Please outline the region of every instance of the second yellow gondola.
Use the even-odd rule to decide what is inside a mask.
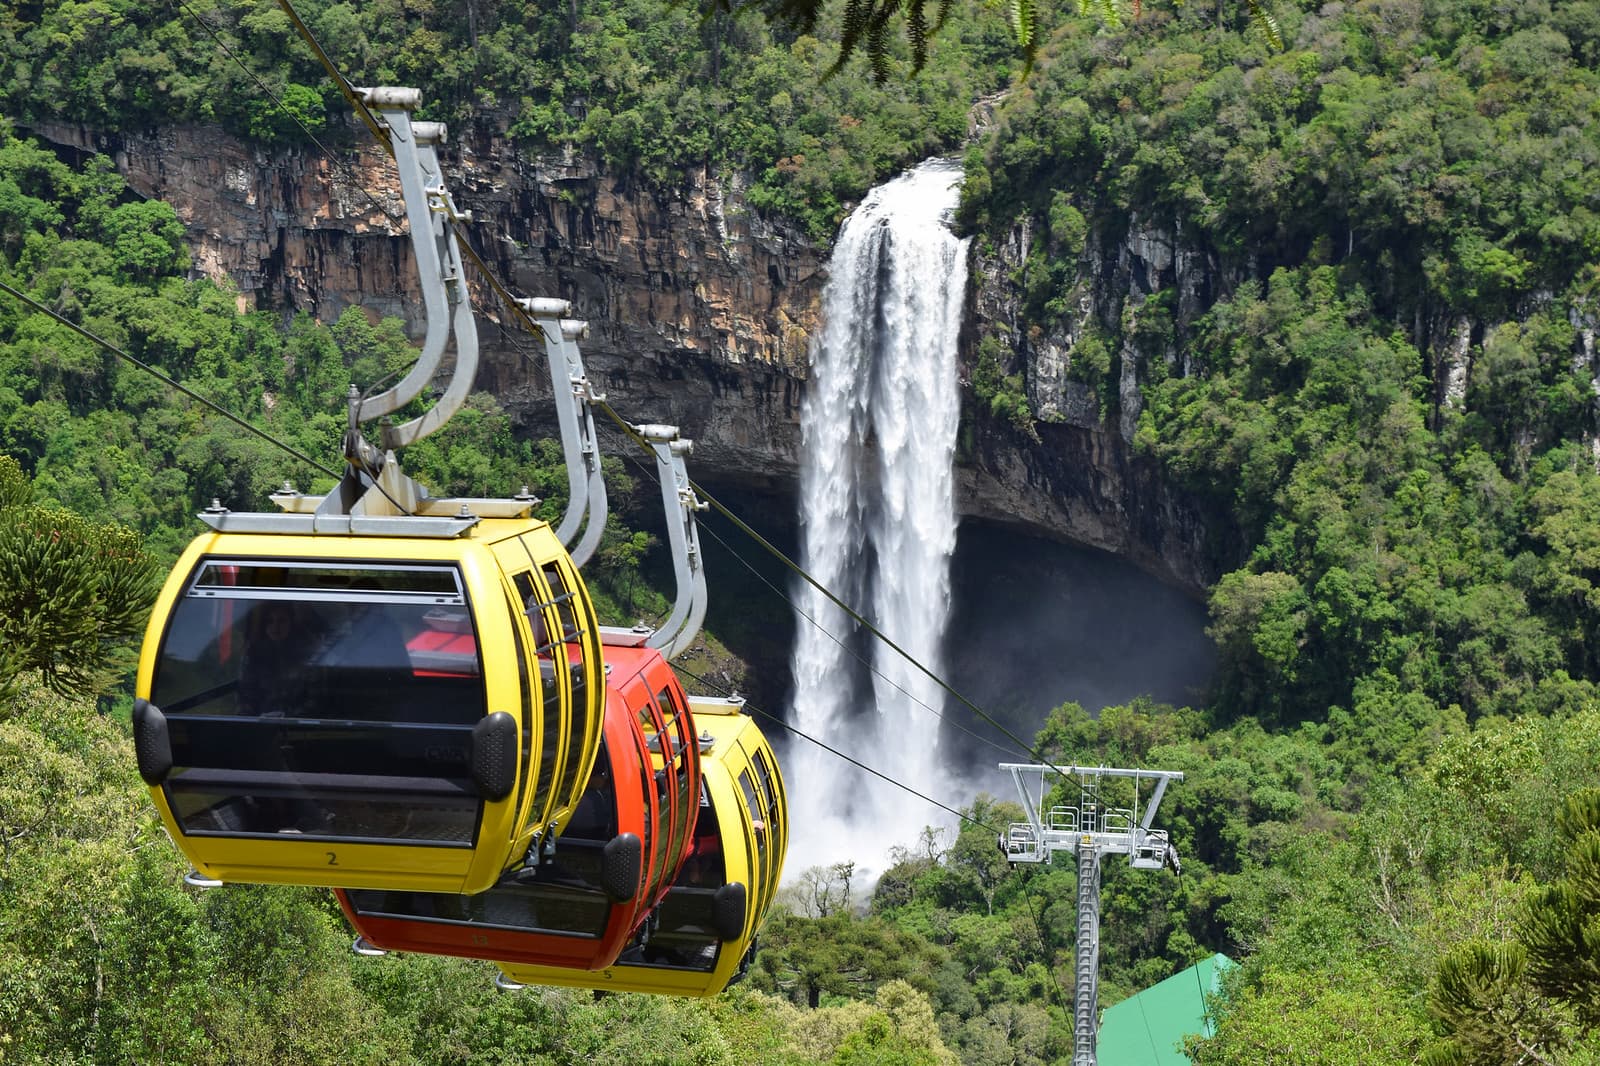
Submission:
[[[169,834],[202,876],[216,880],[468,893],[484,890],[558,834],[574,809],[598,750],[605,689],[598,626],[581,578],[547,524],[529,517],[424,517],[344,522],[342,532],[302,532],[304,515],[221,515],[206,516],[215,529],[193,541],[168,578],[149,625],[139,666],[134,726],[139,767]]]

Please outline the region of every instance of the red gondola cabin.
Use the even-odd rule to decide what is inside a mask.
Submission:
[[[479,894],[463,895],[387,890],[338,890],[341,906],[363,940],[381,949],[470,957],[583,970],[601,969],[613,962],[643,918],[660,902],[689,851],[700,790],[700,762],[694,727],[681,686],[658,650],[644,646],[642,634],[602,630],[608,684],[602,750],[574,817],[544,862]]]

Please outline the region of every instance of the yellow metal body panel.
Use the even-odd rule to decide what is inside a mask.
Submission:
[[[165,628],[201,560],[211,557],[269,562],[306,560],[381,566],[386,563],[450,564],[458,567],[471,609],[481,661],[487,715],[504,710],[518,722],[517,780],[540,767],[543,743],[580,744],[577,780],[551,780],[544,790],[568,799],[581,792],[598,750],[604,695],[600,642],[588,594],[569,557],[545,522],[529,519],[485,519],[458,538],[391,537],[318,534],[275,535],[207,532],[191,543],[169,575],[159,595],[144,639],[136,682],[137,697],[150,699]],[[474,893],[491,887],[508,867],[520,861],[535,825],[529,824],[527,807],[538,783],[530,782],[499,801],[484,800],[471,847],[405,842],[365,843],[277,836],[188,835],[182,830],[161,784],[151,786],[151,795],[168,834],[200,874],[223,881],[296,884],[313,886]],[[531,561],[533,571],[552,566],[560,572],[578,612],[590,622],[571,641],[588,682],[583,689],[585,731],[576,737],[543,737],[537,692],[532,719],[526,717],[515,642],[526,640],[527,621],[513,617],[508,581],[494,546],[510,538]],[[523,731],[532,731],[527,760],[522,759]],[[569,767],[560,757],[553,763],[558,776]],[[571,706],[563,702],[563,723],[571,719]],[[571,699],[571,686],[563,689],[563,700]]]
[[[491,546],[504,578],[504,588],[514,603],[521,600],[525,586],[518,588],[519,577],[531,584],[542,607],[520,613],[513,619],[516,634],[526,648],[538,649],[552,642],[538,635],[572,634],[576,640],[561,640],[541,657],[567,655],[572,644],[579,646],[581,693],[574,695],[575,680],[569,671],[553,672],[562,707],[576,707],[581,699],[588,713],[563,713],[556,736],[543,738],[555,745],[554,766],[576,768],[542,790],[528,788],[519,807],[514,851],[526,852],[536,834],[548,828],[559,836],[571,819],[597,759],[603,728],[604,666],[601,655],[592,653],[587,645],[599,643],[599,628],[591,601],[569,556],[548,556],[530,534],[498,540]],[[536,723],[543,709],[536,700],[530,711]],[[536,767],[545,754],[541,748],[532,758]],[[558,592],[551,584],[552,574],[564,587]],[[597,703],[589,693],[603,693]],[[582,594],[565,595],[574,590]]]
[[[753,720],[740,712],[698,715],[694,720],[696,730],[709,732],[715,741],[711,751],[701,754],[701,777],[721,828],[725,883],[742,883],[746,889],[745,925],[739,938],[722,942],[714,967],[707,971],[622,962],[597,972],[552,967],[497,964],[508,979],[521,984],[561,986],[611,991],[705,997],[721,993],[734,978],[766,917],[779,882],[788,840],[786,799],[773,749]],[[758,828],[740,787],[740,775],[753,775],[757,752],[771,772],[774,804],[760,803],[760,812],[767,816]],[[766,847],[760,847],[760,833],[767,833]]]

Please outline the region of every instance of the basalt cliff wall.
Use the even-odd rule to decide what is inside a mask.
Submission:
[[[473,212],[470,240],[503,281],[521,296],[564,296],[591,328],[582,348],[590,378],[629,420],[675,424],[696,443],[691,469],[699,481],[794,498],[802,444],[799,418],[810,336],[817,324],[828,253],[781,220],[765,218],[746,204],[740,175],[698,171],[667,191],[603,172],[583,156],[526,156],[501,137],[482,134],[446,146],[448,183],[459,208]],[[207,126],[115,133],[53,124],[29,131],[67,151],[97,151],[111,156],[136,193],[170,202],[188,229],[196,272],[237,286],[240,306],[333,319],[350,306],[414,321],[420,304],[397,182],[387,156],[376,148],[345,148],[334,159],[315,148],[262,149]],[[1216,575],[1202,515],[1132,451],[1130,413],[1137,414],[1137,381],[1130,373],[1118,415],[1106,418],[1096,397],[1064,375],[1071,338],[1028,338],[1021,332],[1009,267],[1026,256],[1027,233],[1019,233],[976,270],[964,346],[970,368],[977,337],[996,332],[1024,354],[1037,438],[987,414],[968,392],[956,501],[959,512],[1109,551],[1197,595]],[[475,283],[483,354],[479,380],[528,432],[552,432],[553,416],[542,344],[517,328],[487,286]],[[1143,234],[1097,254],[1095,281],[1116,301],[1153,283],[1194,286],[1194,269],[1157,236]]]

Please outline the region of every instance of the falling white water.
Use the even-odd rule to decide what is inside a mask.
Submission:
[[[936,159],[872,191],[842,227],[831,261],[820,335],[812,342],[810,379],[802,408],[801,563],[811,575],[846,601],[915,659],[941,677],[940,647],[950,602],[949,560],[955,544],[952,465],[960,411],[955,359],[966,281],[966,245],[947,228],[961,176],[959,166]],[[808,584],[798,583],[793,705],[788,719],[798,730],[922,793],[947,803],[951,800],[938,748],[943,691],[921,671],[869,634]],[[924,826],[949,822],[945,812],[798,738],[786,762],[794,834],[788,868],[794,876],[810,867],[854,860],[859,873],[884,870],[891,846],[913,846]]]

